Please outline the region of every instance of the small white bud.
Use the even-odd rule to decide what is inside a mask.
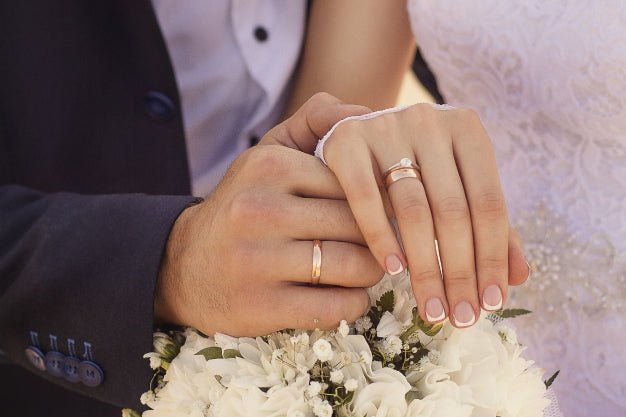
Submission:
[[[322,386],[319,382],[315,381],[311,381],[306,389],[306,393],[308,398],[312,398],[318,396],[322,390]]]
[[[322,362],[326,362],[332,360],[333,356],[334,356],[331,344],[327,340],[323,339],[318,339],[313,346],[313,350],[318,359]]]
[[[339,370],[334,370],[330,372],[330,380],[335,384],[340,384],[343,380],[344,377],[343,373]]]
[[[349,333],[350,330],[346,320],[341,320],[340,324],[338,328],[338,332],[341,336],[346,337]]]
[[[332,417],[333,411],[332,406],[327,402],[329,401],[324,400],[324,401],[317,403],[313,408],[313,412],[316,417]]]
[[[155,396],[153,391],[146,391],[148,392],[144,392],[140,397],[140,402],[142,405],[146,405],[150,402],[151,402],[155,400]]]
[[[350,392],[355,391],[358,387],[358,383],[356,379],[352,378],[350,378],[345,382],[344,387],[346,390],[346,391]]]

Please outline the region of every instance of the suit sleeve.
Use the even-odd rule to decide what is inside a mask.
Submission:
[[[18,186],[0,186],[0,350],[9,360],[67,388],[121,407],[138,407],[138,396],[148,388],[151,372],[142,355],[152,349],[154,289],[162,256],[171,227],[181,211],[198,200],[187,196],[153,196],[137,194],[107,195],[83,195],[67,193],[46,194]],[[30,333],[37,332],[40,348],[44,353],[52,350],[50,336],[56,337],[58,351],[65,355],[71,354],[68,340],[75,342],[76,356],[82,360],[85,342],[91,346],[92,359],[104,370],[104,380],[97,388],[67,381],[62,377],[54,377],[49,372],[37,370],[25,356],[25,349],[32,345]]]

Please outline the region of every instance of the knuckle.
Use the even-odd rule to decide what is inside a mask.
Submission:
[[[466,270],[461,269],[455,270],[448,272],[444,272],[444,279],[448,284],[457,285],[467,285],[475,281],[475,271],[467,269]]]
[[[407,109],[406,117],[410,118],[410,120],[418,124],[420,131],[432,131],[437,132],[442,129],[443,116],[443,112],[435,110],[432,105],[425,103],[421,103],[414,105]],[[398,114],[402,117],[402,111]]]
[[[339,124],[335,129],[333,135],[333,139],[328,143],[337,142],[342,143],[347,142],[351,142],[356,139],[357,135],[361,128],[363,122],[358,120],[346,120]]]
[[[479,114],[474,109],[465,107],[466,108],[458,108],[456,111],[458,117],[466,123],[478,124],[482,124]]]
[[[508,261],[506,258],[498,257],[486,257],[478,260],[478,264],[479,268],[483,271],[488,273],[492,272],[499,276],[506,277],[506,273],[503,273],[503,271],[508,271]]]
[[[439,282],[441,279],[441,275],[439,269],[426,269],[424,270],[420,270],[410,273],[411,280],[414,284],[419,285],[435,282]]]
[[[405,114],[410,117],[415,119],[415,118],[419,119],[430,118],[436,114],[431,104],[425,103],[418,103],[411,106],[405,110]],[[398,113],[401,115],[403,112]]]
[[[494,191],[487,191],[478,196],[476,203],[476,209],[478,214],[482,216],[486,216],[492,219],[506,217],[506,213],[507,211],[504,196],[500,192]]]
[[[388,236],[387,230],[383,229],[375,228],[370,229],[363,231],[364,238],[368,244],[372,249],[376,248],[382,244],[387,240]]]
[[[460,135],[460,137],[466,137],[466,141],[471,138],[472,143],[475,143],[475,146],[486,147],[491,147],[491,141],[486,133],[479,115],[476,111],[470,108],[460,108],[453,111],[452,128],[458,132],[462,132],[469,133],[466,135]]]
[[[235,195],[230,202],[228,209],[228,217],[232,223],[238,225],[253,224],[259,220],[276,218],[280,206],[276,204],[272,198],[268,198],[264,193],[249,189],[241,192]]]
[[[465,199],[460,197],[447,197],[439,202],[437,209],[437,213],[440,218],[445,221],[468,221],[470,218],[470,213]]]
[[[281,146],[263,146],[250,149],[247,153],[244,163],[244,169],[251,175],[259,177],[277,177],[286,175],[289,170],[289,160],[281,150]]]
[[[431,221],[432,217],[428,203],[424,199],[420,199],[418,196],[406,194],[402,196],[398,204],[398,209],[396,214],[398,221],[414,223],[423,223]]]
[[[340,181],[348,196],[348,198],[354,202],[374,202],[378,199],[380,199],[380,191],[377,186],[370,177],[363,175],[356,169],[351,169],[345,173]]]
[[[308,101],[308,103],[313,106],[338,103],[341,101],[331,94],[326,92],[316,92]]]

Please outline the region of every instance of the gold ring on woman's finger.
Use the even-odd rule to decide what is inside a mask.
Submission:
[[[420,167],[409,158],[402,158],[399,162],[393,165],[385,172],[384,177],[386,186],[389,187],[393,183],[401,179],[406,178],[413,178],[421,180],[421,171]]]

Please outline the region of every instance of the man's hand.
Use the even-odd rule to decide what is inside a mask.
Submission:
[[[345,198],[344,193],[331,171],[309,153],[316,142],[333,124],[344,117],[368,112],[368,108],[343,104],[329,95],[320,94],[313,97],[292,117],[270,131],[257,147],[250,149],[235,160],[215,192],[203,203],[186,209],[177,220],[170,235],[157,286],[155,309],[157,319],[165,322],[192,326],[208,334],[220,332],[236,336],[255,336],[286,328],[333,328],[342,319],[354,320],[364,313],[368,305],[368,297],[364,288],[374,285],[384,273],[368,249]],[[322,241],[322,257],[320,285],[311,285],[313,242],[316,238]]]

